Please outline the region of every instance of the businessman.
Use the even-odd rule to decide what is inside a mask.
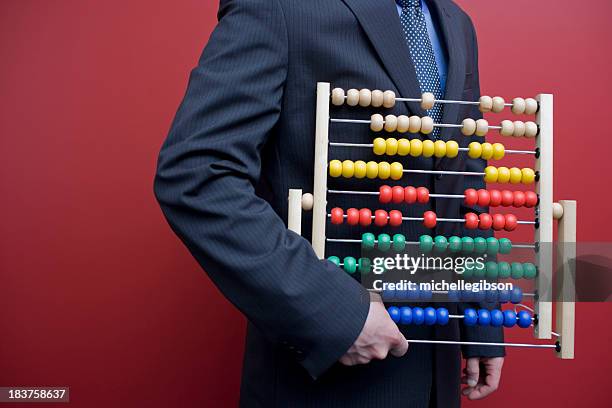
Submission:
[[[248,323],[240,401],[246,407],[459,407],[461,379],[465,385],[463,393],[473,399],[484,398],[499,386],[504,348],[475,346],[462,347],[407,344],[405,338],[439,338],[472,341],[498,342],[504,339],[500,328],[460,327],[455,321],[444,327],[418,326],[399,330],[389,317],[380,300],[370,296],[361,284],[331,263],[318,260],[305,237],[298,236],[286,229],[288,189],[297,188],[312,192],[313,179],[315,86],[317,81],[331,82],[333,87],[392,90],[401,96],[418,97],[424,90],[449,99],[477,100],[480,96],[476,35],[469,17],[450,0],[221,0],[218,15],[219,21],[189,81],[188,89],[160,153],[154,190],[168,222],[222,293],[248,318]],[[386,113],[430,116],[445,123],[460,123],[465,117],[480,118],[479,110],[467,105],[450,105],[425,112],[416,103],[399,103]],[[481,188],[482,180],[468,177],[415,175],[409,184],[449,194],[459,194],[467,187]],[[486,163],[461,156],[455,159],[411,158],[405,165],[411,168],[480,171]],[[457,199],[401,208],[410,217],[432,208],[440,217],[459,218],[465,210]],[[331,129],[333,140],[370,144],[373,136],[367,126],[339,125]],[[334,196],[334,204],[344,208],[380,206],[368,197]],[[368,161],[377,159],[362,149],[334,148],[333,158]],[[367,108],[334,107],[334,116],[367,118],[373,112]],[[452,128],[425,137],[456,140],[463,148],[471,141]],[[328,237],[359,236],[361,228],[329,225]],[[470,235],[457,223],[441,223],[434,233],[444,235]],[[415,223],[407,223],[398,231],[413,239],[430,231]],[[338,244],[330,248],[335,255],[355,255],[357,248]],[[351,180],[330,179],[330,188],[350,189]],[[374,190],[380,183],[361,179],[359,189]],[[460,311],[466,304],[450,304],[451,313]],[[461,353],[467,362],[461,376]],[[311,221],[306,214],[304,231]]]

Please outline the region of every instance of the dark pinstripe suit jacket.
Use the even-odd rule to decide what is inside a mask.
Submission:
[[[315,83],[322,80],[343,88],[393,89],[401,96],[419,96],[420,91],[393,0],[221,0],[218,24],[190,78],[187,91],[159,157],[154,191],[171,226],[225,296],[249,318],[241,393],[242,406],[283,407],[315,406],[414,407],[459,405],[460,349],[413,345],[406,356],[350,368],[335,363],[359,335],[369,309],[367,293],[358,282],[325,260],[319,262],[306,239],[286,230],[288,188],[312,189],[313,178]],[[450,0],[429,0],[431,10],[442,29],[450,60],[446,97],[473,100],[479,97],[476,36],[469,18]],[[461,329],[454,323],[442,328],[407,329],[406,336],[489,341],[501,341],[501,330]],[[448,193],[461,193],[467,184],[479,188],[482,180],[448,176],[436,177],[412,175],[408,184]],[[425,169],[475,170],[485,165],[461,156],[457,160],[411,159],[404,165]],[[332,140],[371,143],[372,137],[367,126],[333,125],[331,135]],[[451,105],[445,108],[443,123],[457,123],[464,118],[481,116],[474,108]],[[459,217],[462,210],[459,200],[446,200],[433,204],[440,217]],[[335,206],[379,208],[377,203],[361,197],[333,197]],[[335,149],[333,158],[375,160],[371,152],[363,149]],[[338,108],[332,113],[337,117],[368,117],[373,111],[363,108]],[[355,237],[362,232],[356,227],[329,228],[328,237]],[[399,103],[389,113],[425,115],[417,104]],[[465,347],[463,355],[503,355],[503,349]],[[401,232],[414,239],[426,231],[416,223],[406,223]],[[356,256],[357,247],[329,246],[329,254]],[[471,141],[451,129],[443,129],[442,139],[454,138],[464,147]],[[441,224],[436,234],[464,234],[456,224]],[[411,216],[424,213],[425,205],[401,209]],[[330,180],[330,188],[347,188],[351,180]],[[377,189],[379,182],[361,180],[358,189]],[[310,221],[307,214],[303,231],[309,231]]]

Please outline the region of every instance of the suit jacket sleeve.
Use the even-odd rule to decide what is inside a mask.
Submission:
[[[273,342],[296,351],[296,357],[313,377],[320,375],[348,349],[360,333],[369,310],[369,296],[362,286],[328,261],[319,261],[307,240],[290,231],[268,203],[256,195],[254,187],[260,175],[262,147],[273,131],[280,114],[288,61],[288,38],[282,9],[276,0],[222,0],[219,11],[219,22],[211,36],[197,67],[192,71],[186,93],[160,154],[154,188],[156,196],[169,223],[218,288],[256,326]]]
[[[461,330],[462,340],[466,341],[487,342],[504,342],[503,328],[499,328],[475,326],[466,327],[465,325],[461,325]],[[506,355],[504,347],[482,346],[463,346],[462,351],[465,358],[474,357],[498,357]],[[476,99],[480,98],[480,91],[478,61],[478,48],[475,30],[473,25],[468,17],[468,25],[471,33],[473,54],[473,61],[472,88]],[[483,172],[487,165],[486,161],[481,159],[475,160],[467,160],[466,171],[477,172]],[[476,189],[487,188],[483,178],[479,177],[465,177],[465,188],[474,188]],[[461,303],[459,307],[462,314],[464,309],[469,307],[473,308],[486,307],[490,308],[491,304],[465,303]],[[469,236],[477,235],[486,237],[493,235],[491,231],[479,231],[476,235],[473,230],[464,229],[464,235]],[[477,106],[472,109],[469,117],[476,119],[482,118],[482,115]],[[476,208],[464,209],[466,212],[488,212],[488,207],[474,207]],[[482,142],[481,138],[473,137],[473,141]]]

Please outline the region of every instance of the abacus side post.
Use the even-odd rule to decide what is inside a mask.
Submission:
[[[562,359],[574,359],[575,315],[575,275],[576,241],[576,209],[577,205],[576,201],[571,201],[563,200],[559,202],[563,208],[563,215],[558,224],[558,261],[557,266],[561,276],[557,276],[557,287],[561,287],[562,293],[557,294],[559,301],[556,302],[556,329],[560,335],[561,351],[556,355]]]
[[[536,288],[538,295],[535,302],[535,312],[538,316],[538,323],[535,328],[534,336],[539,339],[550,339],[552,335],[552,309],[553,243],[553,105],[553,96],[549,94],[541,94],[536,97],[539,103],[539,110],[536,117],[536,122],[539,127],[539,134],[536,139],[540,155],[536,162],[535,168],[539,175],[536,190],[539,196],[538,216],[539,226],[535,232],[535,242],[539,243],[539,250],[536,256],[536,262],[538,266],[538,275],[536,281]]]
[[[302,207],[302,189],[290,189],[288,199],[288,229],[300,235],[301,235]]]
[[[327,190],[327,179],[329,128],[330,83],[322,82],[317,82],[315,143],[313,196],[314,200],[312,222],[312,245],[315,252],[320,259],[324,259],[325,253],[327,210],[327,202],[326,198]]]

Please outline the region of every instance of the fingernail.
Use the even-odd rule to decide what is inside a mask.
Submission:
[[[476,386],[477,382],[476,380],[472,379],[468,379],[467,384],[472,387]]]

